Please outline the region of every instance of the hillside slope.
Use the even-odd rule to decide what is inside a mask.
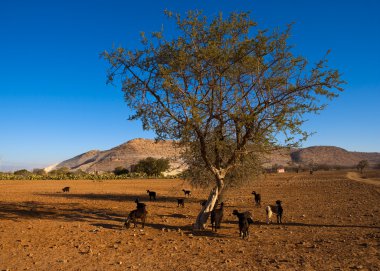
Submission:
[[[156,141],[148,139],[137,138],[127,142],[109,150],[102,151],[94,150],[84,153],[62,162],[54,166],[49,167],[49,170],[56,168],[67,167],[72,170],[80,169],[89,172],[96,172],[113,171],[116,167],[120,166],[129,168],[130,166],[147,157],[162,158],[167,158],[170,160],[172,171],[178,172],[185,167],[179,157],[181,150],[174,145],[172,141]],[[368,160],[370,165],[375,165],[380,164],[380,153],[351,152],[341,148],[332,146],[316,146],[298,149],[285,149],[275,152],[265,159],[264,167],[270,167],[275,164],[283,166],[287,166],[291,164],[296,165],[322,164],[325,165],[350,167],[355,166],[361,160]]]
[[[72,170],[80,169],[87,172],[96,172],[113,171],[115,168],[120,166],[129,168],[131,165],[135,164],[140,160],[148,157],[159,158],[169,158],[172,169],[180,165],[180,161],[179,156],[180,150],[174,146],[172,141],[157,141],[146,139],[138,138],[129,141],[111,149],[103,151],[93,150],[64,161],[56,165],[54,168],[58,168],[67,167]]]

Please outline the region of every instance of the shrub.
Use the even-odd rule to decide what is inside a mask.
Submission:
[[[123,167],[116,167],[113,172],[116,176],[122,175],[124,174],[128,174],[129,172],[129,170]]]

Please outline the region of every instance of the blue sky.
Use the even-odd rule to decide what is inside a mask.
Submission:
[[[380,114],[380,20],[378,14],[380,2],[375,0],[349,1],[337,0],[333,1],[233,0],[208,1],[204,0],[185,1],[171,0],[154,1],[72,0],[38,1],[0,0],[0,170],[19,168],[37,168],[59,162],[92,149],[106,150],[136,137],[154,138],[153,132],[142,131],[140,122],[128,122],[129,111],[124,102],[121,90],[106,84],[106,62],[98,57],[101,52],[111,48],[113,44],[133,48],[137,47],[140,30],[149,33],[164,28],[169,34],[174,35],[172,22],[168,21],[162,13],[166,9],[182,13],[190,9],[200,9],[210,17],[221,11],[226,14],[232,11],[251,11],[251,17],[259,23],[259,28],[283,27],[294,22],[291,40],[296,52],[308,58],[311,63],[323,57],[330,48],[329,66],[339,69],[347,83],[345,90],[338,99],[332,101],[320,115],[310,116],[305,128],[318,132],[303,145],[334,145],[353,151],[380,152],[380,128],[378,118]]]

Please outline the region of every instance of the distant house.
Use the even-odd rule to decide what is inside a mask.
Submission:
[[[285,169],[283,168],[278,168],[277,171],[277,173],[285,173]]]

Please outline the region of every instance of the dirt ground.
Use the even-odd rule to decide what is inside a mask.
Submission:
[[[348,179],[346,172],[316,172],[312,175],[307,173],[271,175],[255,182],[249,188],[229,190],[225,197],[224,221],[221,229],[215,234],[210,229],[200,232],[192,232],[191,227],[201,207],[199,201],[207,197],[208,190],[192,189],[182,180],[67,181],[0,181],[0,270],[291,270],[380,270],[380,194],[377,186]],[[123,228],[123,222],[129,211],[135,208],[134,200],[137,196],[146,203],[149,214],[145,228]],[[231,213],[234,209],[253,211],[255,224],[250,226],[250,236],[248,240],[239,239],[237,220]],[[278,199],[282,199],[284,211],[283,224],[265,224],[265,206]],[[193,194],[185,203],[185,208],[177,207],[177,198],[183,197],[182,189],[191,189]],[[262,194],[262,207],[254,207],[252,189]],[[157,191],[157,201],[149,203],[146,189]],[[64,186],[72,187],[68,194],[61,191]]]

